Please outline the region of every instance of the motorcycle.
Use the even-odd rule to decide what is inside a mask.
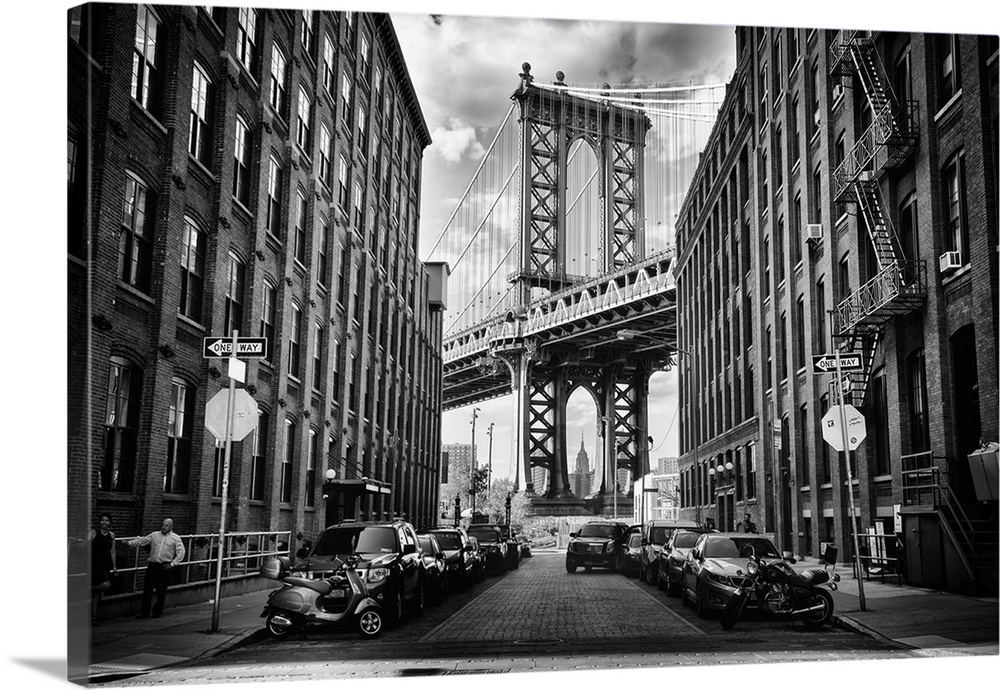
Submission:
[[[291,576],[289,557],[279,556],[261,566],[260,573],[265,578],[279,580],[283,586],[270,594],[260,617],[266,618],[265,627],[274,638],[279,639],[312,626],[353,624],[362,638],[377,637],[383,629],[384,617],[381,605],[369,596],[366,586],[355,569],[359,556],[350,556],[330,578],[316,580]]]
[[[797,574],[790,566],[795,561],[788,552],[781,559],[767,560],[757,556],[751,547],[744,581],[727,602],[721,617],[722,628],[729,630],[736,625],[753,596],[760,610],[770,613],[800,618],[808,628],[817,629],[828,623],[833,616],[834,604],[832,595],[823,585],[835,590],[841,576],[824,568],[812,568]],[[835,556],[831,559],[824,559],[827,563],[835,562]]]

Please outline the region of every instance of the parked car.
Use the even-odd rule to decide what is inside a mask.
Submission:
[[[634,532],[627,535],[627,540],[624,548],[620,550],[619,555],[617,570],[628,577],[636,577],[639,572],[639,558],[641,550],[641,534],[638,532]]]
[[[345,522],[325,528],[307,555],[292,566],[292,575],[312,579],[325,579],[335,573],[349,556],[356,555],[360,557],[355,568],[363,580],[370,595],[384,607],[390,620],[396,622],[402,619],[405,605],[411,605],[416,613],[423,610],[425,598],[423,560],[414,528],[407,522],[399,520],[368,522]]]
[[[660,552],[657,561],[657,584],[658,588],[667,592],[668,596],[675,596],[680,593],[683,567],[686,557],[701,535],[716,531],[708,528],[693,528],[675,529],[669,539]]]
[[[471,560],[473,561],[472,576],[472,582],[479,582],[485,578],[486,570],[486,561],[485,554],[480,545],[479,541],[475,536],[470,534],[468,536]]]
[[[476,537],[484,557],[486,571],[495,574],[505,573],[508,569],[507,540],[497,526],[493,525],[477,524],[469,526],[468,535]]]
[[[478,559],[473,549],[468,536],[463,528],[442,528],[429,531],[436,539],[444,554],[447,573],[447,581],[450,589],[464,589],[475,581]]]
[[[502,534],[506,542],[507,558],[506,560],[508,569],[515,569],[519,567],[521,556],[521,551],[517,536],[510,525],[502,524],[489,525],[496,527]]]
[[[623,522],[607,520],[595,520],[586,523],[576,532],[570,533],[570,540],[567,546],[566,559],[566,571],[572,573],[582,565],[588,572],[594,567],[615,568],[619,553],[624,546],[624,538],[629,526]]]
[[[743,575],[752,548],[757,557],[782,558],[772,541],[767,535],[742,533],[709,533],[701,535],[687,556],[684,564],[682,581],[684,602],[689,600],[695,604],[699,616],[706,617],[710,611],[721,611],[737,587],[743,584]]]
[[[639,560],[639,578],[644,581],[654,586],[658,584],[657,580],[658,576],[657,559],[663,547],[676,529],[690,527],[699,527],[698,523],[690,521],[655,519],[644,522],[642,526],[642,545]]]
[[[532,544],[532,539],[523,534],[518,536],[517,539],[520,551],[521,557],[526,558],[532,556],[531,548]]]
[[[417,536],[423,557],[425,590],[428,597],[435,602],[440,602],[445,596],[448,590],[447,581],[447,570],[444,552],[435,536],[429,533],[419,533]]]

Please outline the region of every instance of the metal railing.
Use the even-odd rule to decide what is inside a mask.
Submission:
[[[291,531],[262,532],[234,532],[226,534],[222,563],[222,577],[226,578],[256,573],[268,558],[290,554]],[[185,548],[185,557],[173,576],[173,584],[194,584],[214,581],[216,576],[218,539],[219,533],[179,535]],[[126,594],[141,591],[147,566],[148,547],[129,546],[128,542],[143,535],[126,537],[116,537],[115,542],[117,568],[119,576],[113,594]],[[69,576],[71,581],[88,576],[85,564],[71,558]]]
[[[911,297],[918,300],[927,296],[924,284],[925,262],[921,261],[891,263],[834,308],[834,315],[837,335],[842,335],[850,332],[863,322],[876,315],[880,317],[876,320],[878,324],[888,320],[889,316],[909,311],[915,305],[900,304],[898,308],[886,309],[901,297]],[[882,311],[890,312],[888,317]]]
[[[956,538],[961,540],[960,545],[966,550],[966,554],[971,556],[975,546],[975,533],[970,520],[961,505],[952,495],[947,479],[947,472],[935,464],[933,453],[929,451],[901,457],[903,505],[928,507],[941,511],[949,525],[957,531]]]
[[[892,103],[887,103],[874,114],[872,124],[862,133],[844,159],[834,170],[833,175],[835,201],[845,201],[851,183],[856,181],[861,173],[867,171],[873,175],[878,175],[882,169],[901,160],[908,151],[908,146],[916,132],[917,102],[907,101],[896,106]],[[896,152],[887,151],[890,145],[900,146],[901,151]]]

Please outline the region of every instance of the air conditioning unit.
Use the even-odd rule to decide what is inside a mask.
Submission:
[[[961,251],[954,251],[946,252],[939,257],[939,268],[941,273],[945,273],[956,270],[961,267]]]
[[[807,224],[805,227],[806,240],[813,240],[818,241],[823,239],[823,226],[820,224]]]

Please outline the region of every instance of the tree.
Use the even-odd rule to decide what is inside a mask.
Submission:
[[[522,493],[513,493],[515,489],[513,481],[509,479],[498,479],[493,482],[482,503],[477,503],[477,507],[481,506],[480,511],[488,515],[491,523],[502,524],[506,523],[506,501],[508,494],[512,494],[511,499],[511,516],[510,520],[516,531],[520,531],[526,515],[526,500]]]

